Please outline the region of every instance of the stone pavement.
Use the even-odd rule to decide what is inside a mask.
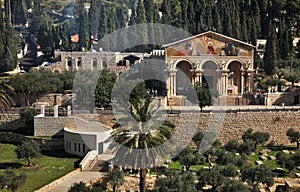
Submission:
[[[85,183],[89,182],[89,181],[100,177],[104,174],[103,173],[97,172],[93,172],[87,171],[81,172],[77,170],[76,170],[59,179],[40,189],[34,192],[67,192],[70,187],[75,183],[82,181]]]

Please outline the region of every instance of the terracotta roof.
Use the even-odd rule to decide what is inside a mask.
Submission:
[[[75,34],[77,35],[70,36],[71,40],[71,42],[77,43],[79,40],[79,34]]]

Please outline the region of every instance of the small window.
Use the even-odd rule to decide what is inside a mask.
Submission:
[[[102,63],[103,68],[107,68],[107,58],[103,58]]]
[[[71,149],[71,142],[69,140],[69,145],[68,146],[70,151]]]
[[[68,57],[67,62],[67,66],[70,67],[72,66],[72,58]]]
[[[66,149],[69,149],[68,145],[69,143],[70,142],[66,141]]]
[[[93,70],[97,70],[97,67],[98,63],[97,58],[93,58],[92,61],[92,68]]]
[[[82,60],[83,59],[79,58],[77,60],[77,69],[82,69]]]
[[[78,152],[82,151],[81,150],[81,146],[79,142],[78,144]]]
[[[85,144],[83,144],[82,147],[83,149],[82,150],[84,154],[86,149],[85,148]]]
[[[77,151],[77,146],[75,142],[74,145],[74,151]]]

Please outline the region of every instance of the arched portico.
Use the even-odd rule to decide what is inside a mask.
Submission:
[[[207,85],[209,89],[218,90],[218,88],[217,86],[219,82],[218,74],[218,70],[219,68],[217,64],[213,61],[207,61],[203,63],[201,67],[202,71],[202,82],[207,84]]]
[[[242,63],[236,60],[233,61],[229,62],[228,61],[227,70],[228,73],[227,78],[227,83],[228,81],[227,88],[227,94],[242,94],[244,91],[244,80],[243,67]]]
[[[192,83],[192,74],[191,69],[192,71],[192,65],[189,61],[185,60],[181,60],[183,61],[179,61],[175,66],[176,66],[176,82],[175,86],[176,94],[181,94],[185,92],[183,91],[186,91],[188,85]]]

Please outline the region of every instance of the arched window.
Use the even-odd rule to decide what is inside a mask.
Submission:
[[[102,60],[102,64],[103,68],[107,68],[107,58],[105,56]]]
[[[92,70],[97,70],[98,62],[97,58],[93,58],[92,61]]]
[[[66,61],[67,66],[67,70],[72,70],[72,58],[70,57],[68,57]]]
[[[82,69],[82,58],[80,57],[78,58],[77,59],[76,66],[78,70]]]

